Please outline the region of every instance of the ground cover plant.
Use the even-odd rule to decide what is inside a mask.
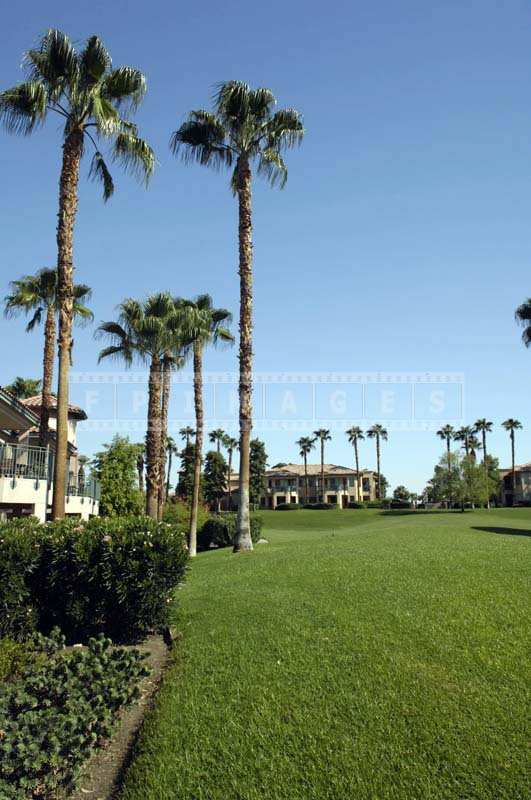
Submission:
[[[248,800],[376,800],[510,800],[526,797],[526,646],[529,632],[528,563],[531,511],[523,509],[438,513],[362,510],[337,512],[262,513],[267,544],[245,558],[235,558],[227,549],[200,553],[181,595],[178,622],[185,635],[179,659],[169,673],[140,742],[122,792],[122,800],[219,800],[233,797]]]

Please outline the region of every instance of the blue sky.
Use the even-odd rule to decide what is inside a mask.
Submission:
[[[5,88],[19,80],[21,55],[47,26],[59,27],[79,41],[96,32],[105,40],[116,66],[127,62],[145,70],[149,93],[136,119],[157,152],[159,167],[148,191],[115,171],[116,196],[104,206],[98,187],[85,180],[89,164],[83,164],[75,253],[78,280],[92,285],[95,320],[110,319],[120,299],[166,288],[186,297],[208,290],[217,304],[238,311],[236,208],[226,176],[178,163],[168,152],[168,138],[190,108],[208,105],[214,83],[233,78],[271,87],[281,104],[303,112],[308,133],[301,149],[288,155],[290,176],[284,192],[255,184],[255,367],[261,373],[325,374],[334,387],[344,374],[378,373],[462,375],[465,421],[485,416],[497,423],[490,447],[506,466],[509,455],[507,436],[498,423],[512,415],[525,424],[518,442],[518,461],[531,461],[530,432],[531,354],[522,347],[513,309],[531,293],[531,148],[529,6],[521,0],[450,0],[444,3],[421,0],[322,3],[273,1],[258,15],[256,5],[230,0],[222,5],[209,2],[185,8],[159,1],[76,4],[29,1],[22,15],[16,5],[3,10],[4,43],[0,53],[1,81]],[[58,124],[51,118],[45,129],[24,140],[1,134],[2,292],[10,279],[56,261],[55,232],[60,145]],[[411,411],[401,382],[390,406],[381,396],[388,386],[367,389],[372,399],[362,426],[377,418],[391,427],[381,465],[389,480],[419,491],[429,477],[442,448],[432,431],[393,430]],[[40,374],[41,334],[25,335],[21,322],[0,321],[2,352],[1,384],[15,376]],[[287,386],[269,385],[266,417],[307,420],[309,395],[286,395]],[[294,442],[305,430],[261,430],[272,463],[299,459]],[[114,389],[82,383],[73,386],[73,398],[90,405],[93,419],[112,415]],[[75,371],[110,374],[116,366],[97,366],[98,347],[89,328],[76,334]],[[236,350],[208,353],[205,369],[227,373],[237,369]],[[349,465],[353,454],[339,430],[328,447],[327,460]],[[80,432],[80,448],[90,454],[112,435],[112,425],[106,430]],[[142,418],[141,401],[132,412],[131,388],[120,388],[124,417]],[[455,386],[443,412],[430,411],[432,421],[442,424],[455,413]],[[374,449],[369,442],[362,447],[363,465],[374,467]],[[181,419],[182,386],[176,389],[172,415]],[[349,383],[348,397],[355,405],[360,386]],[[420,403],[426,405],[425,387],[419,387]]]

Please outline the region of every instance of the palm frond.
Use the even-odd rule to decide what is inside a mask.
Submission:
[[[247,116],[250,109],[251,95],[252,91],[248,83],[233,80],[218,84],[214,96],[214,100],[218,114],[230,124],[232,124],[236,121],[242,122]]]
[[[48,93],[44,85],[36,81],[27,81],[0,93],[0,121],[8,132],[26,135],[30,134],[37,126],[43,122],[46,116],[48,97]]]
[[[131,132],[124,130],[117,135],[115,139],[113,151],[113,160],[120,162],[125,170],[137,178],[147,183],[153,173],[155,165],[155,156],[153,151],[146,141],[140,138]]]
[[[98,150],[94,153],[89,172],[89,179],[101,181],[103,186],[103,196],[105,202],[111,197],[114,192],[114,185],[112,177],[106,165],[102,155]]]
[[[42,38],[38,50],[29,50],[25,56],[25,64],[29,69],[29,73],[32,80],[44,80],[54,95],[62,90],[65,82],[71,87],[75,84],[79,71],[79,62],[77,54],[68,36],[58,29],[49,29]]]
[[[249,92],[249,112],[255,117],[257,121],[267,120],[271,112],[271,106],[276,105],[276,99],[271,90],[264,88],[258,88]]]
[[[109,53],[98,36],[93,35],[89,38],[85,47],[79,57],[81,83],[86,88],[90,88],[101,80],[106,71],[110,69],[112,65],[111,57]]]
[[[123,122],[112,103],[98,92],[94,91],[91,96],[91,108],[92,116],[97,127],[98,132],[105,137],[111,136],[123,129]]]
[[[257,174],[266,178],[272,187],[278,183],[280,188],[284,188],[287,181],[288,173],[287,166],[279,153],[273,148],[267,148],[260,153],[258,161]]]
[[[43,307],[39,306],[35,311],[34,315],[29,321],[26,326],[26,331],[31,332],[36,326],[40,325],[41,321],[42,321]]]
[[[188,118],[172,136],[170,140],[170,148],[175,155],[181,154],[182,159],[186,163],[194,162],[219,169],[223,165],[231,166],[232,160],[232,150],[225,144],[226,132],[221,121],[215,115],[203,110],[191,111]]]
[[[127,66],[122,66],[111,72],[104,80],[102,86],[102,95],[112,101],[118,107],[127,102],[132,108],[136,108],[141,102],[146,92],[146,82],[145,77],[142,72],[137,69]]]
[[[101,350],[98,357],[98,363],[107,358],[113,358],[119,360],[123,360],[127,366],[131,365],[133,360],[133,351],[125,346],[123,345],[110,345]]]
[[[302,117],[295,109],[288,108],[277,111],[272,117],[265,127],[266,134],[268,139],[269,146],[279,148],[290,148],[301,143],[305,133]]]

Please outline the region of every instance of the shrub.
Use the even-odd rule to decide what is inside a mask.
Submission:
[[[111,647],[111,641],[103,637],[89,640],[88,648],[64,651],[64,639],[57,634],[50,640],[40,640],[48,656],[44,662],[28,667],[17,681],[0,688],[0,794],[3,800],[17,800],[24,797],[42,797],[49,798],[72,788],[80,768],[93,749],[109,737],[119,711],[139,696],[138,683],[148,672],[142,663],[143,656],[137,651]]]
[[[338,508],[337,504],[333,504],[320,502],[318,503],[308,503],[303,506],[304,509],[313,510],[330,510]]]
[[[18,519],[0,525],[0,637],[19,635],[24,635],[34,630],[37,616],[28,586],[29,577],[36,570],[39,560],[39,551],[36,532],[40,527],[38,519],[30,518]]]
[[[87,641],[88,637],[101,632],[120,642],[132,642],[167,624],[171,596],[174,588],[182,579],[186,568],[187,552],[183,534],[176,527],[141,517],[117,518],[95,518],[88,522],[66,521],[29,527],[19,536],[20,531],[8,525],[0,537],[0,559],[5,577],[0,586],[0,608],[12,607],[14,596],[19,597],[24,609],[11,613],[8,633],[20,636],[30,628],[29,621],[45,634],[56,626],[60,627],[70,642]],[[30,566],[22,566],[26,560]]]
[[[232,546],[235,539],[237,515],[230,513],[211,517],[205,524],[198,536],[198,547],[201,549],[207,549],[212,545],[219,547],[225,547]],[[262,518],[256,514],[250,514],[251,538],[254,545],[260,540],[263,522]]]
[[[280,511],[293,511],[298,510],[302,507],[297,503],[281,503],[276,506],[275,510]]]
[[[362,502],[355,501],[353,502],[349,502],[348,507],[350,509],[362,509],[366,508],[366,504]]]
[[[177,498],[172,498],[165,506],[163,517],[163,521],[177,526],[183,531],[188,532],[190,519],[190,503]],[[198,509],[197,530],[200,531],[203,526],[211,517],[211,513],[206,506],[199,504]]]
[[[366,507],[369,508],[375,509],[379,509],[383,508],[383,504],[382,501],[378,500],[373,500],[375,501],[368,501]]]

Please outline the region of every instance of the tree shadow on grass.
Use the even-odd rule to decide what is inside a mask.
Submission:
[[[471,529],[483,532],[505,535],[520,536],[527,537],[531,537],[531,530],[503,527],[472,526]]]

